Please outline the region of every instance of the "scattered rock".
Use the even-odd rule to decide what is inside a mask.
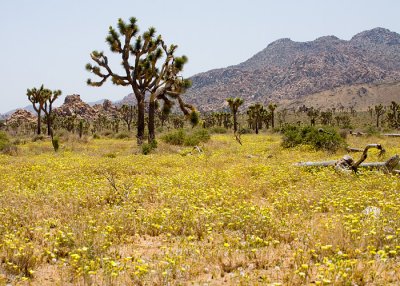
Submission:
[[[362,212],[363,215],[369,216],[373,216],[375,218],[379,218],[379,217],[381,213],[381,209],[377,207],[371,206],[369,206],[365,208]]]

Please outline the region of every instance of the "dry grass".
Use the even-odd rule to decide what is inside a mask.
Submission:
[[[60,152],[54,154],[50,142],[29,142],[21,146],[17,156],[0,155],[0,285],[144,285],[310,285],[395,285],[400,283],[400,218],[400,178],[371,171],[363,171],[357,175],[340,175],[329,169],[302,169],[292,166],[296,161],[329,160],[341,157],[344,153],[330,155],[301,147],[289,150],[281,148],[279,135],[242,135],[243,146],[239,145],[231,135],[215,135],[210,142],[202,146],[204,152],[190,155],[185,148],[166,145],[161,142],[155,152],[147,156],[141,155],[133,140],[104,139],[61,142]],[[382,143],[387,150],[387,157],[400,152],[398,139],[368,137],[364,138],[349,138],[349,146],[362,147],[369,143]],[[379,216],[364,215],[363,210],[369,206],[381,209]],[[378,154],[373,152],[369,160],[378,160]]]

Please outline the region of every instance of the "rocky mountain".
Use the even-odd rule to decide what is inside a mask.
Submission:
[[[136,99],[134,94],[132,93],[129,94],[122,99],[118,101],[115,102],[116,107],[117,106],[121,106],[125,104],[128,105],[136,105]]]
[[[400,81],[400,35],[383,28],[377,28],[357,34],[349,41],[339,39],[334,36],[325,36],[309,42],[295,42],[289,39],[280,39],[270,44],[263,50],[244,62],[227,68],[217,69],[195,75],[191,78],[193,85],[186,93],[185,97],[189,103],[196,105],[201,111],[209,111],[223,108],[227,97],[240,97],[244,99],[247,106],[255,102],[267,103],[272,101],[278,103],[298,100],[306,96],[343,86]]]

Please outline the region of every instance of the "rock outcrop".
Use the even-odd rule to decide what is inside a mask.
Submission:
[[[6,122],[5,122],[7,127],[9,127],[13,128],[18,127],[22,125],[26,125],[35,124],[37,123],[37,116],[34,115],[30,112],[26,110],[22,109],[17,109],[11,116],[7,118]]]
[[[110,100],[105,100],[102,104],[98,104],[91,106],[80,99],[80,95],[74,94],[66,96],[64,103],[59,107],[54,109],[54,113],[58,116],[64,117],[77,115],[78,118],[88,119],[86,120],[92,120],[96,118],[100,114],[102,114],[110,117],[115,116],[118,110],[113,104]]]

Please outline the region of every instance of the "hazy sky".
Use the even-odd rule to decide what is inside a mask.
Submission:
[[[190,59],[183,72],[186,77],[212,69],[234,65],[244,61],[263,49],[270,43],[280,38],[290,38],[296,41],[310,41],[325,35],[334,35],[342,39],[348,40],[356,33],[379,26],[400,33],[400,22],[399,18],[400,0],[246,0],[154,0],[148,1],[136,0],[0,0],[0,36],[2,44],[0,55],[0,97],[1,101],[0,113],[30,104],[26,96],[26,88],[38,87],[42,84],[51,89],[62,89],[63,97],[57,101],[62,104],[65,95],[78,94],[86,101],[94,101],[104,98],[118,100],[132,91],[127,87],[118,87],[107,84],[99,88],[86,86],[86,79],[92,76],[84,68],[86,63],[90,62],[89,54],[93,50],[103,50],[110,58],[117,55],[111,55],[105,40],[110,25],[115,26],[118,18],[127,19],[132,16],[136,17],[141,31],[147,30],[148,26],[154,26],[168,44],[179,44],[177,55],[185,54]]]

